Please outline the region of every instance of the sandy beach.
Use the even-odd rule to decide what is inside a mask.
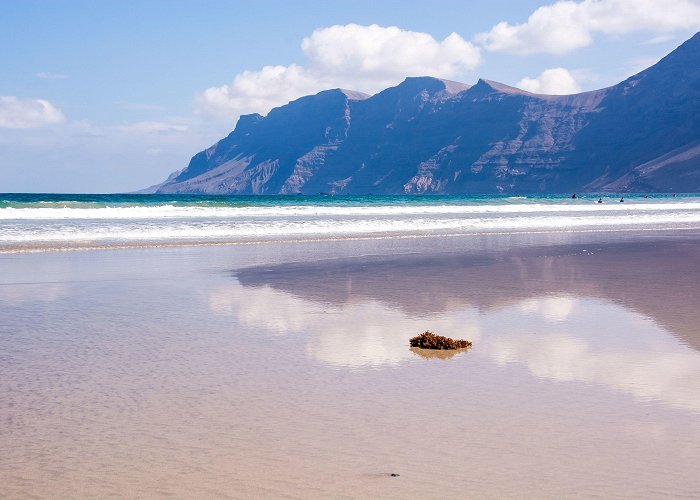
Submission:
[[[444,238],[416,238],[1,254],[0,263],[0,498],[44,497],[409,498],[598,497],[658,498],[700,497],[700,311],[696,288],[700,278],[700,232],[692,230],[553,234],[476,235]],[[473,349],[450,356],[426,356],[409,348],[407,339],[426,330],[473,341]]]
[[[0,89],[0,500],[188,499],[279,500],[700,499],[700,0],[572,0],[397,2],[162,0],[0,0],[0,31],[3,35]]]

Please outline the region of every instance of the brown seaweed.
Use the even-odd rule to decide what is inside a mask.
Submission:
[[[468,348],[472,346],[471,341],[460,339],[453,339],[443,336],[437,335],[430,331],[427,331],[415,337],[414,337],[409,340],[411,347],[415,347],[425,349],[448,350],[452,350]]]

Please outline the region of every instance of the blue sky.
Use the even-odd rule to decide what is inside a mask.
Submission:
[[[53,1],[6,0],[0,4],[0,154],[0,192],[113,192],[134,190],[162,181],[170,172],[185,167],[191,156],[231,131],[240,113],[265,112],[298,96],[337,86],[373,93],[408,76],[431,75],[472,83],[481,77],[543,93],[567,93],[604,87],[618,82],[658,60],[700,29],[700,0],[590,0],[559,2],[529,1],[443,1],[434,4],[387,1],[138,1]]]

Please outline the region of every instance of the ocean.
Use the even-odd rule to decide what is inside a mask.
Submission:
[[[687,229],[700,227],[700,195],[696,194],[625,194],[621,204],[622,195],[582,195],[574,199],[567,195],[496,196],[492,195],[428,196],[334,196],[330,195],[298,196],[230,196],[131,194],[0,194],[0,253],[77,248],[146,247],[203,244],[368,238],[383,238],[503,233],[577,232],[659,229]]]

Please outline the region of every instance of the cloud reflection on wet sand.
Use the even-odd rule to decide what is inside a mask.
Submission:
[[[648,308],[649,287],[636,287],[624,281],[625,273],[638,269],[638,263],[630,262],[627,270],[619,265],[609,277],[622,288],[623,301],[610,282],[587,270],[619,256],[618,247],[597,261],[589,254],[569,248],[540,256],[530,248],[527,253],[490,259],[473,258],[446,275],[445,268],[456,263],[454,255],[421,261],[419,277],[405,273],[407,269],[416,269],[414,258],[407,258],[405,264],[395,259],[363,260],[275,267],[257,275],[254,268],[238,273],[245,290],[237,290],[238,284],[213,292],[210,298],[211,311],[234,314],[249,327],[259,328],[270,334],[301,335],[309,356],[327,365],[351,368],[389,366],[413,359],[406,340],[424,328],[444,335],[474,340],[474,351],[468,356],[487,356],[495,364],[522,363],[534,377],[565,382],[578,381],[621,390],[642,400],[658,400],[676,407],[700,411],[700,352],[687,345],[687,330],[677,336],[644,312],[655,312]],[[662,321],[669,317],[669,310],[687,311],[687,305],[676,295],[657,298]],[[654,269],[662,275],[670,271],[662,266]],[[657,292],[659,283],[646,276]]]
[[[407,337],[421,332],[416,332],[416,323],[423,323],[425,329],[433,328],[448,335],[477,339],[481,336],[476,322],[477,312],[470,307],[447,316],[438,315],[421,317],[418,321],[377,301],[359,300],[340,305],[320,303],[303,299],[266,287],[242,290],[238,284],[212,290],[209,295],[209,306],[214,313],[232,316],[247,327],[262,330],[271,335],[288,334],[301,336],[306,345],[306,352],[313,358],[328,365],[351,368],[358,367],[378,367],[396,364],[413,356],[408,349]]]

